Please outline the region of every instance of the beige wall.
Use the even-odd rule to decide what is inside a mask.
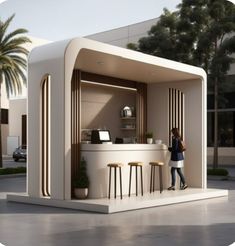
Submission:
[[[122,122],[120,117],[120,113],[121,109],[125,106],[135,106],[136,102],[136,92],[130,90],[122,89],[111,87],[96,85],[92,84],[82,83],[82,103],[81,107],[82,111],[82,120],[81,124],[82,129],[95,129],[99,128],[103,129],[105,128],[110,130],[112,141],[115,141],[115,137],[127,137],[132,135],[136,133],[132,131],[127,131],[121,130]]]
[[[26,114],[26,98],[22,99],[11,99],[9,102],[10,107],[9,114],[9,136],[19,136],[19,141],[21,144],[22,130],[22,115],[25,114]]]

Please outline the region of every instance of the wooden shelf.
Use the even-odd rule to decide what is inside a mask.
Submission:
[[[135,117],[121,117],[122,120],[135,120],[137,118]]]
[[[136,128],[121,128],[121,130],[136,130]]]

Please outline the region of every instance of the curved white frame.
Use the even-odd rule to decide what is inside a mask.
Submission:
[[[87,64],[79,63],[80,56],[85,58],[92,54],[99,59],[99,55],[108,59],[111,59],[110,64],[113,66],[108,65],[103,68],[102,73],[109,76],[137,80],[133,71],[137,68],[136,70],[142,69],[143,73],[148,67],[152,71],[151,76],[151,81],[143,81],[144,75],[139,77],[142,82],[146,82],[152,84],[155,82],[170,83],[175,74],[174,84],[180,80],[189,81],[198,81],[202,101],[201,103],[202,107],[198,121],[200,127],[199,138],[197,138],[198,150],[200,154],[201,168],[201,175],[200,188],[207,188],[206,181],[206,75],[203,69],[172,61],[109,45],[82,38],[75,38],[70,40],[66,40],[49,44],[35,48],[30,54],[29,61],[28,92],[28,163],[27,188],[29,196],[34,197],[41,197],[40,188],[40,95],[41,79],[46,73],[51,75],[51,133],[51,198],[62,200],[71,199],[71,80],[74,67],[85,71],[94,72]],[[128,63],[130,71],[124,70]],[[156,74],[153,73],[156,69]]]

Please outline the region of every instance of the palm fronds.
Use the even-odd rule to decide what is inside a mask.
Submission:
[[[21,93],[23,84],[26,84],[26,74],[25,76],[27,65],[27,60],[28,50],[22,46],[32,41],[27,37],[23,35],[27,33],[27,30],[22,28],[13,31],[9,33],[6,32],[8,28],[15,15],[12,15],[4,22],[0,20],[0,83],[4,82],[6,86],[8,98],[10,94],[17,94]]]

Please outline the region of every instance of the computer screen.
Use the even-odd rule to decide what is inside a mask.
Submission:
[[[100,141],[111,141],[110,136],[110,135],[109,131],[105,130],[99,130],[99,135]]]

